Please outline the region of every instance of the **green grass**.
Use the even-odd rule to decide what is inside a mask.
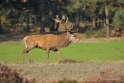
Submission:
[[[59,49],[62,53],[63,60],[68,59],[76,60],[76,61],[93,62],[99,62],[116,61],[124,61],[124,42],[118,41],[114,41],[112,42],[96,42],[80,43],[74,43],[70,44],[67,48],[63,48]],[[4,43],[0,43],[0,61],[5,62],[13,62],[20,63],[21,61],[21,54],[22,52],[25,48],[24,44],[20,43],[9,43],[10,42],[3,44]],[[29,54],[30,56],[34,62],[41,62],[45,63],[46,59],[46,51],[44,50],[38,49],[34,49],[29,52]],[[59,60],[59,56],[58,54],[51,51],[50,54],[49,62],[58,62]],[[28,62],[28,58],[26,56],[25,58],[25,62]]]

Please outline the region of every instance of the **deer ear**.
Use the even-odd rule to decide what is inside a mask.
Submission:
[[[74,33],[70,31],[67,31],[68,36],[69,35]]]

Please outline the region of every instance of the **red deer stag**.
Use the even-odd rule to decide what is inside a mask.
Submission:
[[[27,49],[23,50],[22,55],[22,59],[24,62],[24,58],[25,54],[27,56],[28,56],[29,60],[30,64],[31,62],[31,60],[30,55],[29,57],[28,54],[28,53],[31,49],[36,48],[38,48],[46,50],[46,63],[48,63],[49,54],[50,50],[55,51],[53,52],[59,53],[60,57],[60,61],[62,61],[62,53],[57,49],[61,48],[66,47],[72,42],[77,42],[81,41],[73,34],[75,31],[70,31],[72,30],[68,31],[65,33],[59,35],[51,34],[37,35],[33,35],[27,36],[23,38],[23,42],[25,43],[26,48]]]

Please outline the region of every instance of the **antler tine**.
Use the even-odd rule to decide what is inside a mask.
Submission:
[[[65,27],[67,26],[63,24],[63,28],[64,27],[67,32],[69,30]]]
[[[66,27],[68,21],[68,17],[66,17],[66,21],[65,26],[66,31],[68,31],[68,29]]]
[[[64,27],[67,32],[68,30],[66,27],[68,21],[68,17],[67,17],[64,15],[63,14],[61,21],[63,25],[63,27]]]
[[[73,25],[74,24],[70,23],[70,32],[73,28]]]
[[[66,23],[68,22],[68,18],[67,16]]]
[[[73,25],[74,24],[70,23],[70,28],[72,28],[68,31],[74,33],[78,32],[78,28],[74,30],[71,29],[73,29]]]
[[[53,17],[52,19],[56,22],[58,23],[61,22],[61,21],[58,16],[60,15],[56,15],[56,16],[55,20]]]
[[[77,32],[78,32],[79,29],[78,28],[74,31]]]
[[[72,22],[71,24],[70,22],[70,29],[67,31],[72,32],[73,26]]]

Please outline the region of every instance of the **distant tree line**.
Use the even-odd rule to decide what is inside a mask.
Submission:
[[[106,28],[106,36],[109,37],[110,35],[110,27],[113,26],[114,26],[114,28],[124,29],[124,8],[123,10],[124,4],[124,0],[0,0],[0,34],[5,33],[4,30],[12,30],[12,33],[14,33],[14,27],[22,26],[18,28],[21,29],[26,32],[27,34],[30,29],[30,25],[32,24],[34,26],[39,26],[40,28],[40,33],[44,32],[45,31],[45,27],[47,27],[51,30],[49,31],[58,31],[59,26],[59,22],[55,28],[55,22],[52,18],[56,19],[57,14],[60,19],[64,16],[68,17],[68,21],[69,21],[74,24],[72,25],[76,28],[79,28],[80,33],[82,28],[81,23],[85,23],[90,22],[91,24],[91,28],[97,30],[102,28]],[[24,27],[26,28],[21,28]],[[87,31],[87,28],[86,29]]]

